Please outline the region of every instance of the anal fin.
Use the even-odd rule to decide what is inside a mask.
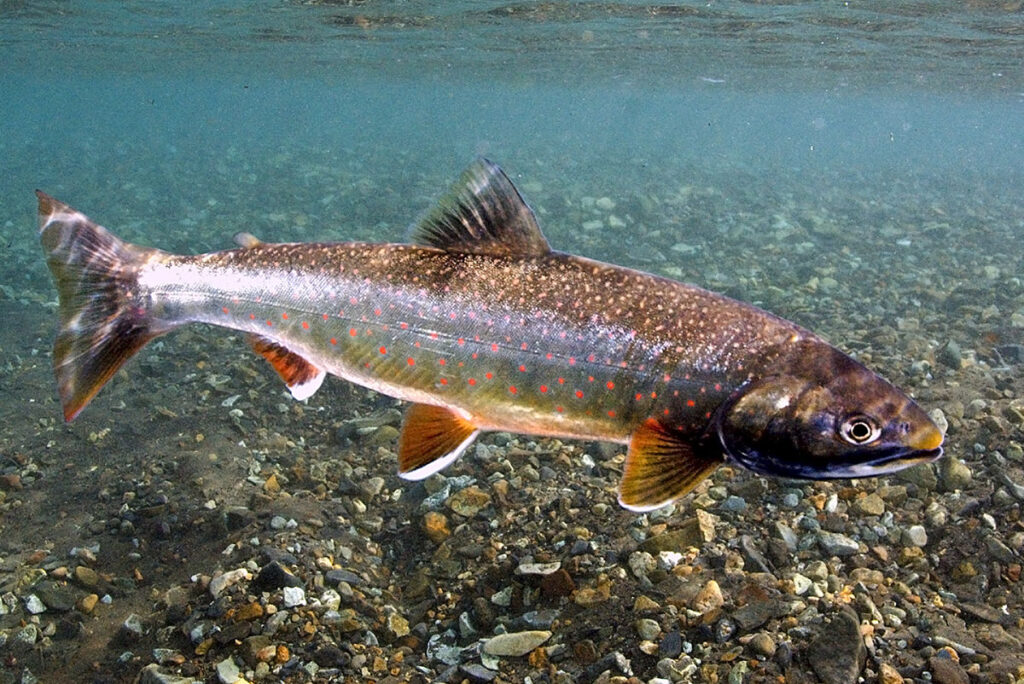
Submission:
[[[424,404],[412,404],[406,413],[398,444],[399,476],[408,480],[421,480],[442,469],[458,458],[479,434],[479,430],[471,423],[447,408]]]
[[[324,370],[316,366],[300,355],[288,349],[277,342],[255,334],[249,334],[248,339],[254,351],[264,357],[280,376],[295,399],[300,401],[310,397],[320,388],[326,374]]]
[[[630,510],[641,512],[656,509],[682,497],[724,462],[721,458],[703,456],[696,453],[695,445],[668,430],[656,420],[652,418],[643,423],[633,434],[626,457],[624,472],[620,486],[619,501],[622,506]]]

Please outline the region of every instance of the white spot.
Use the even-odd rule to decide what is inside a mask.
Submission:
[[[785,395],[776,399],[774,406],[776,410],[781,410],[789,406],[792,398],[791,395]]]

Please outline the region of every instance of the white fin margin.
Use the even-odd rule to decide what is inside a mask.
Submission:
[[[428,463],[420,467],[407,472],[399,473],[399,477],[406,480],[417,481],[424,479],[448,466],[464,453],[480,433],[480,430],[475,430],[462,441],[457,447],[447,454]]]

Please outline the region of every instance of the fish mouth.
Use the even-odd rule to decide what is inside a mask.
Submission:
[[[880,476],[939,459],[944,454],[941,446],[925,449],[920,449],[907,445],[894,445],[855,452],[840,460],[824,460],[819,462],[801,461],[784,461],[772,458],[766,458],[758,452],[750,452],[739,455],[731,454],[732,459],[745,468],[762,475],[807,480],[853,479]],[[922,440],[926,445],[934,442]]]

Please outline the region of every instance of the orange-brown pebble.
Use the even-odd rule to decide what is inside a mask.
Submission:
[[[234,619],[239,622],[258,618],[263,616],[265,611],[262,605],[256,602],[252,602],[242,606],[235,611]]]
[[[542,648],[536,648],[529,653],[528,657],[528,661],[531,666],[537,669],[541,669],[547,667],[548,660],[546,648],[540,647]]]
[[[282,644],[276,647],[276,662],[281,664],[285,663],[289,661],[291,656],[288,647]]]
[[[195,649],[195,654],[200,656],[204,655],[211,649],[215,642],[213,638],[208,638],[201,642]]]
[[[263,488],[266,493],[273,494],[280,492],[281,487],[275,474],[273,474],[265,480]]]
[[[433,511],[429,511],[424,515],[423,522],[423,529],[428,538],[437,545],[446,540],[451,534],[447,518],[443,513]]]
[[[89,594],[79,599],[76,604],[76,608],[83,614],[91,614],[99,600],[98,594]]]

